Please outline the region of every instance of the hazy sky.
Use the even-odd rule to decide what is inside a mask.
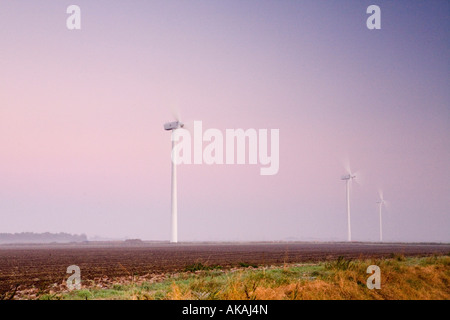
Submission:
[[[89,236],[117,237],[168,240],[170,236],[170,133],[163,130],[163,123],[173,120],[171,109],[178,109],[184,121],[201,120],[204,128],[280,129],[280,169],[276,176],[260,176],[259,165],[179,165],[178,170],[179,240],[271,240],[288,238],[326,240],[345,240],[347,235],[345,183],[339,179],[345,173],[343,162],[348,158],[353,170],[362,172],[361,184],[351,187],[353,240],[377,241],[379,229],[376,201],[381,187],[390,205],[384,213],[384,238],[388,241],[450,241],[450,63],[450,1],[307,1],[303,0],[259,1],[254,0],[226,1],[51,1],[0,1],[0,232],[56,232],[85,233]],[[373,3],[381,7],[381,30],[368,30],[366,8]],[[68,30],[66,9],[71,3],[81,7],[81,30]]]

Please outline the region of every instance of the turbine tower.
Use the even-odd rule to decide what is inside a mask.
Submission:
[[[164,124],[164,129],[170,131],[171,131],[172,149],[172,154],[171,177],[171,238],[170,243],[178,243],[177,236],[177,172],[176,168],[177,164],[175,159],[176,155],[173,151],[175,144],[175,130],[181,128],[185,125],[178,121],[174,121],[176,122],[172,122]]]
[[[351,180],[357,177],[351,173],[344,175],[340,179],[346,181],[346,192],[347,204],[347,208],[348,228],[348,241],[351,241],[351,229],[350,210],[350,185],[349,185]]]
[[[380,198],[377,202],[377,203],[379,207],[379,214],[380,232],[380,242],[382,242],[383,241],[382,236],[382,206],[385,205],[386,207],[386,202],[383,198],[383,196],[381,192],[380,194]]]

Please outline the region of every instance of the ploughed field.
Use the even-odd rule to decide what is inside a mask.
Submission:
[[[47,289],[51,284],[63,284],[69,276],[66,272],[68,266],[75,265],[80,267],[82,281],[98,279],[104,277],[112,279],[116,277],[153,275],[186,270],[190,266],[197,264],[205,266],[220,266],[224,268],[249,265],[274,265],[288,263],[313,262],[336,259],[340,256],[347,258],[386,258],[394,254],[403,254],[404,256],[446,254],[450,253],[450,244],[358,243],[304,243],[297,242],[275,243],[187,243],[175,244],[146,242],[134,244],[119,242],[96,243],[57,245],[0,245],[0,293],[10,291],[18,285],[20,290],[30,288]]]

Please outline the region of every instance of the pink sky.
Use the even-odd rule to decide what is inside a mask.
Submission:
[[[123,1],[77,1],[82,13],[82,30],[70,32],[65,26],[67,4],[48,1],[1,2],[0,10],[0,232],[58,232],[85,233],[89,236],[120,237],[165,240],[170,236],[170,134],[162,129],[164,122],[173,120],[171,110],[177,107],[187,125],[194,120],[202,120],[204,128],[231,128],[280,129],[280,170],[276,176],[259,176],[259,165],[180,165],[179,170],[179,240],[273,240],[291,237],[298,239],[342,240],[346,238],[345,186],[339,177],[344,174],[343,159],[349,158],[353,170],[363,172],[363,182],[352,189],[352,228],[354,240],[376,241],[378,236],[377,195],[380,187],[391,204],[385,215],[384,237],[388,241],[450,241],[450,189],[449,42],[448,2],[437,2],[431,7],[412,1],[407,5],[381,1],[383,28],[370,32],[365,26],[367,1],[350,1],[338,6],[331,1],[263,2],[152,1],[127,4]]]

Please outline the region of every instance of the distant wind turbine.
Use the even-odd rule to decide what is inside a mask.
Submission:
[[[380,242],[384,241],[383,240],[382,227],[382,208],[383,204],[385,207],[387,203],[386,202],[383,197],[383,193],[381,191],[379,194],[380,199],[377,202],[377,203],[379,207],[379,214],[380,232]]]
[[[347,208],[348,228],[348,241],[351,241],[351,227],[350,208],[350,181],[355,178],[357,176],[350,173],[346,175],[343,175],[340,179],[346,181],[346,190]]]

